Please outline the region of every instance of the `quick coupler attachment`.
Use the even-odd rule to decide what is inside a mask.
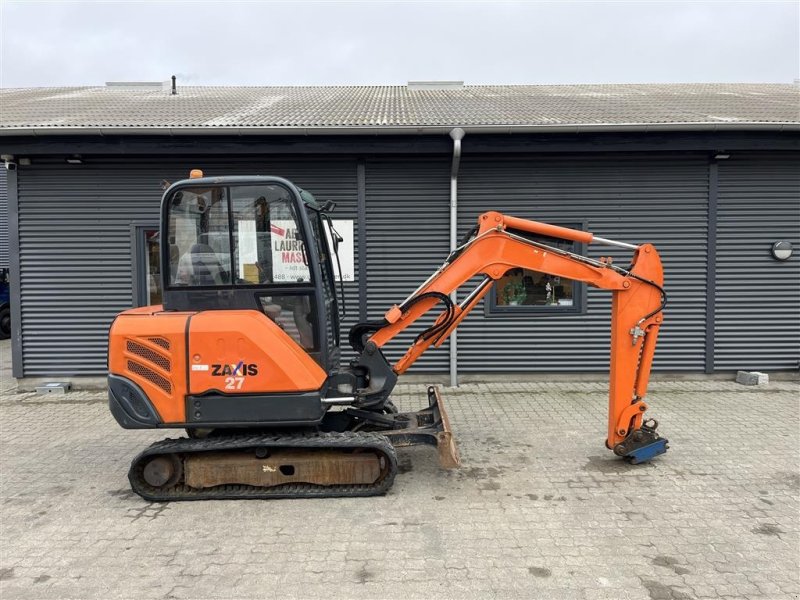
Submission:
[[[656,431],[659,423],[654,419],[649,419],[642,423],[642,427],[631,432],[621,443],[616,445],[613,450],[615,454],[624,458],[632,464],[638,464],[647,462],[659,455],[665,453],[669,448],[667,439],[660,437]]]

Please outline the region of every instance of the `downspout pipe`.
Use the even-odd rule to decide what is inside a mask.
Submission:
[[[449,134],[453,141],[453,150],[450,180],[450,251],[456,250],[458,242],[457,234],[458,200],[458,177],[461,155],[461,141],[466,134],[463,128],[453,128]],[[458,387],[458,354],[457,331],[453,331],[449,339],[450,379],[450,387]],[[455,289],[450,296],[452,303],[457,305],[457,295]]]

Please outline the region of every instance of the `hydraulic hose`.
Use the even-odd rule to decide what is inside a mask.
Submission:
[[[404,310],[410,308],[419,302],[426,299],[435,298],[444,303],[446,312],[447,313],[443,321],[437,324],[436,323],[419,334],[415,339],[415,343],[421,340],[425,340],[434,337],[449,327],[455,317],[454,306],[449,296],[439,292],[426,292],[411,299],[403,305]]]
[[[650,280],[637,275],[629,271],[618,269],[626,274],[626,275],[652,286],[658,289],[661,295],[661,302],[660,306],[643,317],[636,323],[639,325],[651,317],[660,312],[666,307],[668,299],[667,293],[662,286]]]

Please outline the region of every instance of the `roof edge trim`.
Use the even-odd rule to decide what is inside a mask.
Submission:
[[[286,135],[303,136],[326,135],[418,135],[428,134],[447,135],[456,126],[460,127],[470,134],[550,133],[615,132],[763,130],[774,131],[800,131],[800,122],[738,122],[633,123],[613,124],[597,124],[499,125],[473,126],[459,125],[322,127],[92,127],[0,127],[0,137],[21,136],[96,135],[134,135],[138,136],[157,135],[179,136],[192,135]]]

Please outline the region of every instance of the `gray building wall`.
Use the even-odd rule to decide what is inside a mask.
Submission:
[[[133,286],[131,228],[133,224],[158,223],[162,181],[175,181],[187,177],[191,168],[202,167],[207,174],[274,174],[286,177],[322,198],[336,201],[340,218],[355,218],[356,200],[356,168],[354,159],[266,160],[110,160],[94,161],[87,159],[85,164],[72,166],[60,161],[20,168],[18,173],[19,239],[23,376],[64,375],[96,375],[106,372],[107,328],[117,313],[133,305]],[[357,283],[347,283],[346,288],[349,304],[357,307]],[[357,314],[352,312],[344,327],[355,321]]]
[[[449,219],[450,161],[448,157],[418,158],[390,158],[370,159],[366,160],[367,299],[368,315],[370,319],[380,318],[392,306],[401,302],[432,274],[442,263],[449,253]],[[400,335],[385,348],[385,353],[391,362],[400,358],[419,332],[433,323],[436,311]],[[441,348],[428,350],[412,367],[417,372],[423,371],[445,373],[449,367],[448,341]]]
[[[7,185],[8,179],[7,171],[4,166],[0,163],[0,269],[9,269],[9,220],[8,189]]]
[[[797,369],[800,364],[800,157],[796,154],[733,154],[719,165],[718,224],[716,255],[716,293],[715,297],[716,325],[714,366],[719,370],[752,369]],[[794,247],[794,255],[786,262],[776,261],[771,254],[772,243],[782,240],[790,241]]]
[[[652,242],[662,255],[669,301],[659,339],[656,366],[658,370],[702,371],[704,367],[708,176],[707,154],[623,154],[610,156],[533,156],[513,158],[465,158],[459,180],[460,230],[465,230],[489,207],[515,216],[566,225],[577,224],[601,237],[636,243]],[[586,289],[586,314],[534,314],[466,321],[460,329],[460,366],[465,371],[504,371],[509,363],[522,370],[526,364],[539,371],[604,371],[608,369],[611,294],[606,290]],[[612,255],[618,264],[628,264],[631,253],[593,244],[584,250],[592,257]]]
[[[768,253],[772,241],[786,238],[800,245],[800,219],[797,214],[800,193],[795,173],[800,161],[798,153],[762,153],[733,158],[718,167],[718,215],[709,214],[710,168],[707,153],[634,153],[629,154],[465,156],[460,175],[459,232],[466,232],[480,212],[492,209],[555,223],[580,223],[599,236],[656,244],[663,256],[670,299],[655,364],[656,370],[695,371],[743,368],[779,369],[796,368],[800,355],[798,252],[786,263],[777,263]],[[337,201],[337,218],[365,218],[356,225],[356,282],[346,284],[349,314],[343,325],[344,334],[359,316],[376,318],[415,289],[442,261],[448,252],[449,157],[345,157],[155,159],[87,158],[84,165],[66,165],[63,160],[41,161],[18,170],[19,243],[22,346],[22,376],[95,375],[105,373],[107,328],[116,313],[133,305],[131,225],[157,222],[162,180],[173,181],[185,177],[190,168],[203,168],[207,174],[273,174],[287,177],[321,198]],[[607,369],[610,293],[588,289],[585,315],[531,315],[509,318],[486,316],[481,305],[459,329],[460,372],[504,372],[603,371]],[[708,240],[711,220],[717,217],[717,292],[710,315],[707,310]],[[429,351],[412,370],[416,372],[447,372],[447,345]],[[391,359],[399,358],[417,329],[386,349]],[[767,300],[752,304],[754,278],[762,282]],[[609,254],[608,248],[589,246],[589,255]],[[746,233],[741,249],[735,245],[743,227]],[[364,296],[359,297],[359,279],[366,283]],[[705,353],[710,338],[715,356]],[[612,253],[619,262],[625,253]]]

